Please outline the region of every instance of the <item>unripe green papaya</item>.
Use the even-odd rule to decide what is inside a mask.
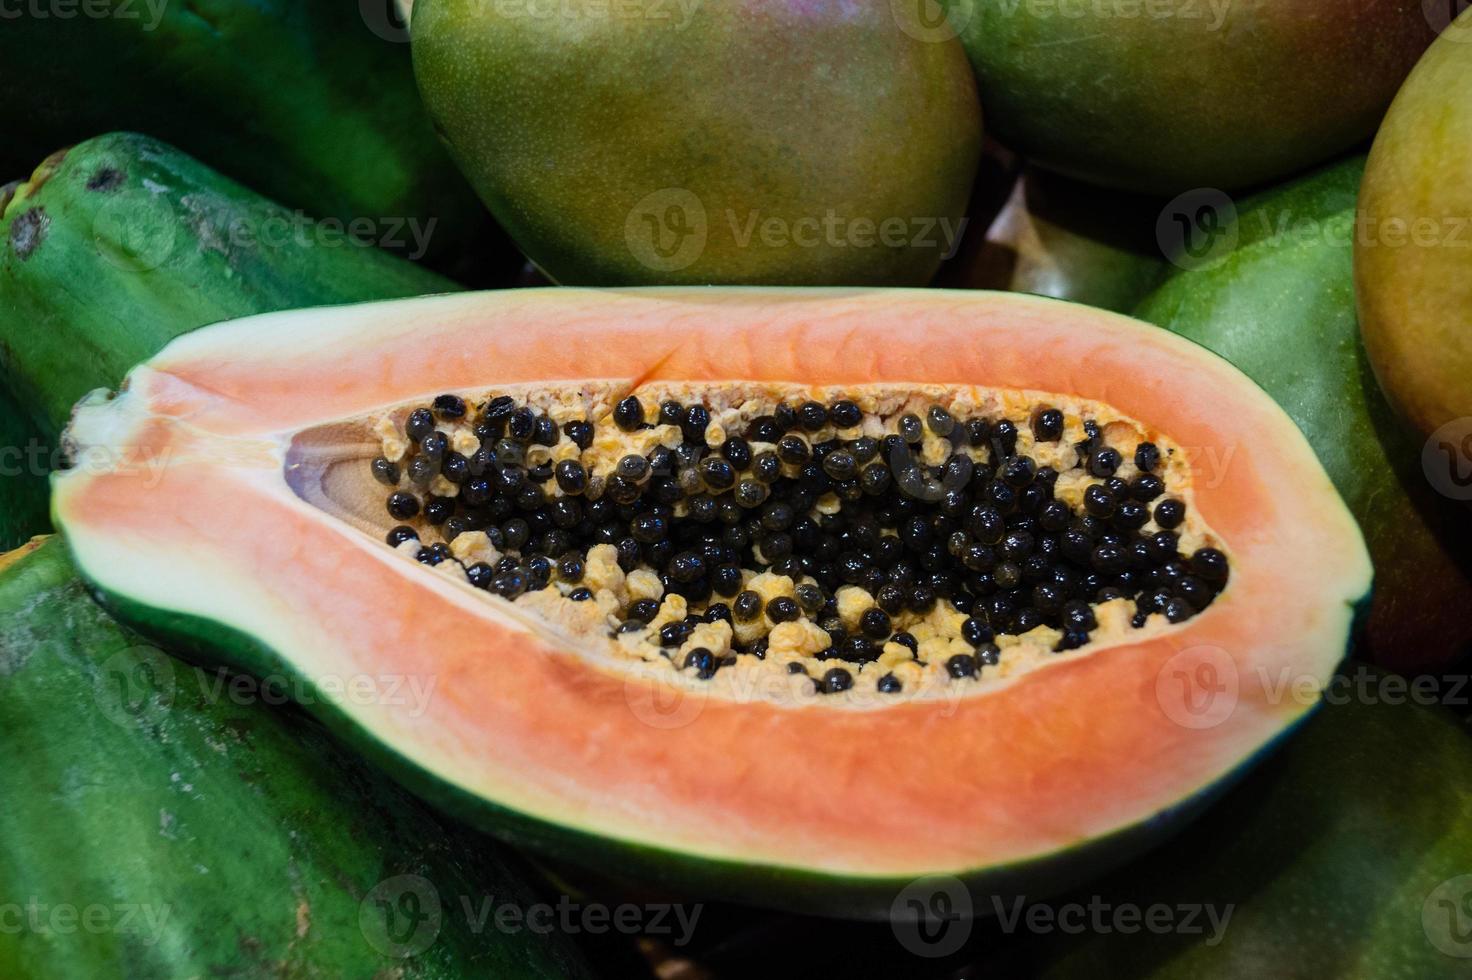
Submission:
[[[316,0],[203,0],[184,4],[148,0],[87,0],[86,4],[20,4],[0,18],[0,105],[6,106],[5,138],[0,140],[0,179],[19,176],[43,154],[114,129],[136,130],[164,140],[266,196],[315,218],[436,221],[434,244],[451,252],[487,221],[484,211],[434,136],[415,87],[405,30],[391,18],[389,5]]]
[[[0,384],[0,550],[12,549],[31,536],[43,532],[49,526],[46,445],[34,423],[11,393]]]
[[[587,975],[586,962],[564,935],[527,929],[512,933],[472,914],[485,902],[528,910],[539,898],[491,842],[445,824],[417,802],[357,761],[299,713],[269,706],[269,691],[177,662],[116,623],[89,597],[58,539],[19,559],[0,558],[0,641],[0,797],[0,975],[13,979],[55,977],[256,977],[555,978]]]
[[[283,309],[417,295],[459,288],[449,280],[281,207],[154,138],[113,132],[52,155],[13,194],[0,217],[0,376],[45,431],[57,432],[82,394],[101,386],[116,387],[127,370],[182,333],[222,319]]]

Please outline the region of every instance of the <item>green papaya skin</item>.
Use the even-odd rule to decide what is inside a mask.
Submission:
[[[1472,600],[1472,527],[1454,503],[1437,493],[1421,468],[1421,444],[1401,428],[1376,383],[1358,335],[1352,267],[1357,192],[1365,160],[1357,156],[1243,201],[1212,252],[1203,253],[1203,264],[1177,272],[1139,305],[1135,315],[1179,333],[1223,355],[1264,387],[1304,431],[1363,530],[1375,565],[1375,590],[1365,632],[1370,657],[1380,664],[1408,672],[1452,665],[1472,647],[1472,621],[1465,613]]]
[[[0,570],[0,731],[6,762],[0,771],[0,894],[0,975],[17,980],[34,977],[260,977],[551,978],[587,976],[586,963],[563,935],[476,927],[464,913],[461,898],[525,907],[539,899],[489,841],[447,826],[412,799],[358,762],[298,713],[267,705],[255,689],[232,696],[231,680],[174,661],[110,619],[86,593],[58,539]],[[386,910],[412,910],[405,894],[419,897],[418,921],[391,921]]]
[[[1463,96],[1472,88],[1472,12],[1464,12],[1423,57],[1393,103],[1372,149],[1361,193],[1362,220],[1367,231],[1356,240],[1355,271],[1363,337],[1378,379],[1401,415],[1426,436],[1453,422],[1451,444],[1472,431],[1472,233],[1472,102]]]
[[[387,253],[315,226],[154,138],[114,132],[50,156],[16,192],[0,216],[0,375],[48,435],[60,430],[76,401],[93,388],[117,386],[127,370],[184,332],[227,318],[284,309],[457,290],[453,282]]]
[[[975,67],[988,127],[998,139],[1035,163],[1093,183],[1166,196],[1200,186],[1231,190],[1273,180],[1330,158],[1371,135],[1403,79],[1434,35],[1420,0],[1352,0],[1326,5],[1320,0],[1150,2],[1129,0],[950,0],[950,13]]]
[[[1200,822],[1150,856],[1108,878],[1072,900],[1087,903],[1096,895],[1112,910],[1130,908],[1168,907],[1176,923],[1180,906],[1214,906],[1219,919],[1231,914],[1211,944],[1213,929],[1205,913],[1195,916],[1198,932],[1140,929],[1132,935],[1113,929],[1072,939],[1056,934],[1039,937],[1044,980],[1257,980],[1264,977],[1289,980],[1465,977],[1472,943],[1464,933],[1465,905],[1472,883],[1472,742],[1450,714],[1420,703],[1404,681],[1359,668],[1289,743]]]
[[[34,535],[43,533],[49,529],[47,466],[46,443],[28,414],[4,386],[0,384],[0,551],[15,548]]]
[[[781,0],[747,0],[741,3],[606,3],[601,0],[572,0],[549,6],[464,0],[418,0],[412,20],[414,69],[430,115],[482,199],[528,257],[558,283],[583,285],[708,284],[924,285],[958,239],[981,145],[981,124],[974,81],[958,42],[951,36],[938,43],[906,33],[887,4],[818,4]]]
[[[0,179],[24,175],[36,160],[59,148],[118,128],[143,132],[168,142],[270,198],[317,218],[370,218],[382,231],[390,219],[435,220],[431,245],[450,252],[484,221],[484,211],[433,135],[415,88],[406,38],[389,21],[387,7],[327,0],[209,0],[185,4],[150,0],[93,0],[67,17],[58,5],[17,5],[0,30],[0,104],[7,106],[5,139],[0,141]]]
[[[972,254],[959,278],[945,282],[947,286],[1027,292],[1081,303],[1126,313],[1164,278],[1170,266],[1155,240],[1155,220],[1162,203],[1155,199],[1097,189],[1042,170],[1028,169],[1018,178],[1010,198],[987,230],[984,244]]]

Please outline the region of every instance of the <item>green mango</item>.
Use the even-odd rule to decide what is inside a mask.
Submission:
[[[33,977],[252,977],[557,978],[589,974],[580,953],[563,934],[478,928],[462,901],[528,908],[540,899],[489,840],[450,826],[351,756],[297,712],[267,707],[271,694],[174,661],[110,619],[88,596],[59,540],[51,540],[0,572],[0,788],[0,974],[12,980]]]
[[[1226,357],[1265,388],[1304,431],[1363,530],[1376,567],[1375,592],[1366,628],[1369,655],[1380,664],[1411,671],[1447,666],[1465,654],[1472,643],[1472,620],[1465,612],[1472,603],[1472,525],[1461,510],[1435,490],[1421,469],[1420,443],[1400,428],[1374,379],[1358,336],[1352,267],[1357,192],[1365,158],[1355,157],[1242,201],[1233,216],[1221,214],[1214,238],[1200,240],[1196,256],[1181,254],[1182,268],[1137,307],[1134,314],[1192,339]]]
[[[1472,950],[1472,742],[1450,714],[1415,702],[1426,694],[1403,680],[1359,668],[1329,690],[1330,701],[1268,762],[1181,837],[1079,894],[1052,904],[1097,902],[1104,927],[1073,938],[1041,935],[1043,980],[1260,980],[1290,980],[1466,977]],[[1150,909],[1159,907],[1179,929],[1148,929],[1143,924]],[[1133,933],[1118,926],[1120,913],[1134,914]],[[1196,907],[1189,925],[1181,908]]]
[[[17,187],[0,216],[0,376],[44,431],[55,435],[80,397],[98,387],[116,388],[127,370],[185,332],[218,320],[281,309],[400,297],[459,289],[452,281],[309,221],[225,178],[198,161],[150,137],[113,132],[48,157],[27,183]]]
[[[113,129],[135,130],[164,140],[263,194],[313,218],[368,219],[375,237],[384,238],[399,219],[434,224],[428,241],[437,250],[452,252],[486,222],[484,211],[435,138],[417,95],[405,32],[389,15],[389,6],[320,0],[202,0],[185,4],[150,0],[89,0],[84,5],[30,5],[6,17],[0,35],[0,105],[6,106],[6,133],[0,144],[0,178],[20,176],[45,153]]]
[[[1472,100],[1465,96],[1472,88],[1472,9],[1457,18],[1420,61],[1392,105],[1371,150],[1362,192],[1362,233],[1356,239],[1355,270],[1363,337],[1377,376],[1398,412],[1425,435],[1447,426],[1436,441],[1452,451],[1459,478],[1449,487],[1464,500],[1472,498],[1461,470],[1472,464]]]
[[[1403,79],[1434,34],[1421,0],[1354,0],[1327,6],[1320,0],[1176,0],[948,0],[949,21],[960,34],[975,68],[988,128],[1000,141],[1037,164],[1095,183],[1165,196],[1201,186],[1230,190],[1270,181],[1333,157],[1371,135]]]
[[[427,107],[452,154],[500,223],[533,261],[556,282],[588,285],[705,284],[923,285],[956,243],[980,152],[981,124],[974,80],[955,37],[935,38],[886,4],[775,3],[760,5],[564,0],[554,7],[475,0],[418,0],[412,22],[414,68]]]

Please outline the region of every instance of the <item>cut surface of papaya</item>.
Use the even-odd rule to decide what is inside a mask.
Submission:
[[[1362,538],[1305,439],[1271,399],[1236,369],[1191,342],[1123,316],[1052,300],[985,292],[659,289],[501,291],[275,314],[217,325],[181,338],[131,373],[120,394],[95,393],[79,405],[64,442],[73,467],[54,478],[55,513],[84,575],[115,609],[141,626],[252,673],[287,672],[312,689],[359,692],[314,701],[327,721],[429,796],[499,833],[575,860],[774,906],[884,916],[908,881],[938,872],[996,889],[1060,887],[1139,850],[1193,812],[1309,711],[1340,658],[1371,575]],[[434,684],[434,696],[416,713],[390,696],[395,680]]]

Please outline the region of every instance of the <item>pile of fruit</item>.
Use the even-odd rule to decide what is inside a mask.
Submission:
[[[985,0],[824,4],[575,0],[151,4],[41,0],[0,18],[1,184],[0,291],[0,964],[3,977],[732,977],[759,976],[1453,977],[1472,963],[1472,615],[1472,14],[1414,0],[1272,3]]]

